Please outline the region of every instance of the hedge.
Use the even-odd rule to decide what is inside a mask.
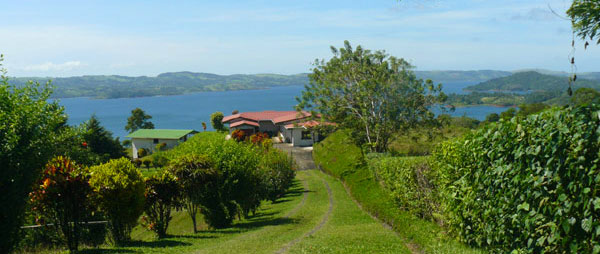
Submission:
[[[429,156],[422,156],[420,157],[386,157],[371,159],[369,161],[370,168],[377,174],[377,178],[390,193],[392,197],[396,202],[400,209],[407,211],[421,218],[431,220],[435,218],[440,218],[439,210],[440,206],[439,199],[439,194],[437,184],[437,171],[431,169],[429,165]]]
[[[413,246],[423,253],[480,253],[479,250],[472,249],[448,237],[439,225],[430,221],[420,219],[408,212],[402,210],[397,204],[390,193],[377,181],[375,173],[369,169],[365,157],[359,148],[350,139],[350,132],[346,130],[338,130],[319,143],[314,146],[313,157],[317,166],[327,173],[342,180],[352,196],[362,207],[366,211],[389,225]]]
[[[435,151],[434,156],[443,175],[447,224],[463,242],[485,247],[496,252],[547,253],[600,253],[600,106],[586,106],[577,108],[552,109],[526,118],[518,118],[489,125],[461,139],[444,143]]]

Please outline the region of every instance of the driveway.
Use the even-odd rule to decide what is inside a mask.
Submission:
[[[312,147],[294,147],[288,143],[279,143],[272,146],[287,153],[293,157],[297,163],[300,170],[306,170],[315,169],[316,167],[312,157]]]

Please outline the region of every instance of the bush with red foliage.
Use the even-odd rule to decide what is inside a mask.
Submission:
[[[270,139],[270,138],[267,133],[259,132],[250,136],[250,140],[253,144],[257,145],[261,145],[264,141]]]
[[[30,194],[30,198],[33,212],[36,216],[36,221],[41,224],[53,223],[60,231],[69,248],[70,252],[77,252],[82,232],[82,224],[88,217],[91,214],[88,205],[88,199],[91,192],[91,188],[88,181],[89,177],[82,169],[79,165],[67,158],[59,156],[50,161],[46,166],[38,183],[38,184]]]
[[[238,129],[239,130],[234,130],[231,134],[232,139],[233,139],[238,142],[245,141],[247,138],[246,132],[243,131]]]

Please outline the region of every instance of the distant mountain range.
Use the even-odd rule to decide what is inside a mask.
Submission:
[[[145,76],[135,77],[112,75],[101,75],[53,78],[26,77],[12,78],[10,82],[17,85],[24,85],[30,80],[44,83],[50,79],[55,88],[53,98],[85,97],[102,98],[114,98],[137,97],[168,95],[177,95],[196,92],[259,89],[281,86],[299,85],[308,84],[308,78],[306,74],[287,75],[269,74],[262,74],[246,75],[242,74],[230,75],[221,75],[206,73],[179,72],[161,74],[155,77],[149,77]]]
[[[100,98],[113,98],[136,97],[167,95],[176,95],[197,92],[260,89],[282,86],[303,85],[310,83],[306,73],[291,75],[267,74],[258,74],[248,75],[244,74],[226,75],[221,75],[206,73],[182,72],[162,73],[155,77],[142,76],[138,77],[133,77],[114,75],[93,75],[55,78],[27,77],[11,78],[11,83],[18,85],[24,85],[30,80],[44,83],[50,79],[55,87],[53,98],[85,97]],[[475,71],[415,71],[416,77],[424,79],[432,79],[435,83],[454,82],[483,82],[511,76],[516,73],[527,73],[531,71],[521,70],[513,72],[492,70],[477,70]],[[592,72],[590,73],[578,73],[579,78],[600,80],[600,72]],[[565,78],[569,73],[543,70],[534,70],[537,72]],[[469,88],[475,91],[480,88]]]

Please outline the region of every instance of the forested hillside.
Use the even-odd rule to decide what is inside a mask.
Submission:
[[[55,87],[53,98],[83,97],[108,98],[138,97],[164,95],[175,95],[195,92],[212,91],[242,90],[247,89],[262,89],[276,86],[303,85],[308,83],[308,78],[306,74],[287,75],[269,74],[262,74],[246,75],[242,74],[230,75],[221,75],[205,73],[182,72],[162,73],[155,77],[142,76],[138,77],[132,77],[113,75],[102,75],[53,78],[27,77],[10,79],[15,85],[22,85],[31,80],[43,83],[50,79]]]
[[[506,92],[515,91],[550,91],[565,90],[568,86],[569,82],[567,77],[563,77],[543,74],[533,71],[529,71],[527,72],[519,72],[507,77],[495,78],[476,85],[467,87],[466,90],[473,91],[508,91]],[[600,88],[600,81],[582,79],[578,79],[574,84],[574,88],[586,87],[598,89]]]

